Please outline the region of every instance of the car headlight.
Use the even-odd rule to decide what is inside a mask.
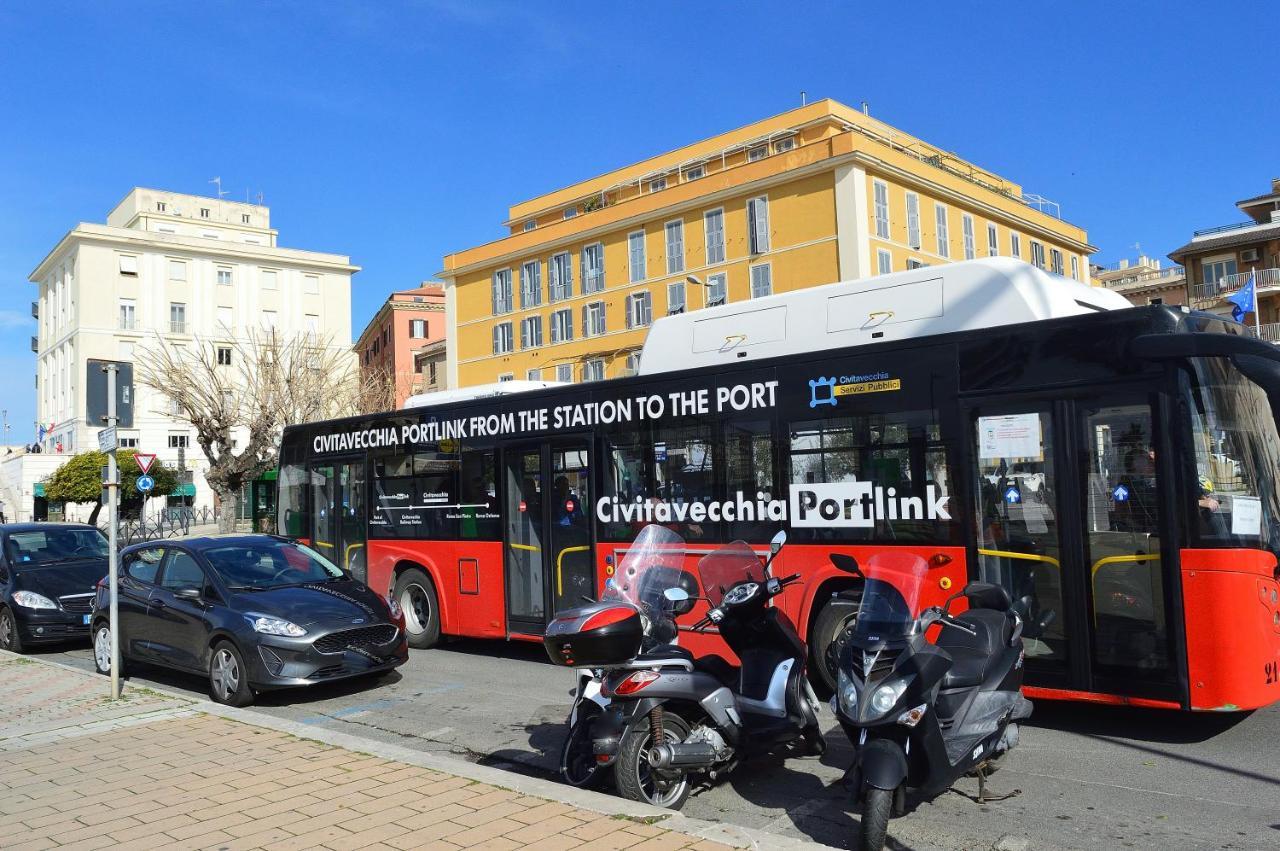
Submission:
[[[12,597],[15,603],[25,608],[34,609],[47,609],[56,610],[58,607],[52,600],[40,594],[30,591],[20,590],[13,593]]]
[[[305,629],[289,621],[275,617],[251,613],[246,613],[244,617],[256,632],[264,634],[292,637],[299,637],[306,634]]]
[[[889,712],[898,701],[906,685],[905,681],[897,681],[880,686],[873,694],[870,700],[870,707],[872,711],[879,715]]]
[[[388,596],[386,601],[391,618],[399,621],[403,614],[399,604],[393,596]]]
[[[837,689],[836,694],[840,711],[851,718],[855,716],[858,702],[857,686],[843,668],[838,673]]]

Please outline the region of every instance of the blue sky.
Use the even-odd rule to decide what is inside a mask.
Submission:
[[[1278,18],[1272,3],[1109,2],[871,3],[500,3],[435,0],[401,3],[10,3],[0,4],[0,400],[18,441],[31,441],[34,406],[30,270],[76,221],[100,221],[134,184],[205,194],[218,174],[233,198],[262,192],[285,246],[348,253],[362,268],[352,288],[356,334],[390,290],[411,286],[439,271],[444,253],[498,238],[508,204],[798,105],[801,93],[870,105],[872,114],[1060,202],[1064,218],[1086,227],[1105,264],[1142,249],[1161,258],[1198,228],[1239,220],[1234,200],[1263,193],[1280,170],[1275,141],[1280,122],[1271,33]]]

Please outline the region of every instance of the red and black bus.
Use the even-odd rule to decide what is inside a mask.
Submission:
[[[1106,294],[1006,261],[979,261],[821,288],[660,320],[650,332],[637,377],[530,388],[522,382],[474,390],[474,398],[424,404],[383,414],[290,427],[283,436],[278,483],[279,531],[309,543],[403,605],[416,647],[429,647],[443,635],[538,641],[553,612],[597,597],[633,537],[649,522],[670,526],[686,540],[691,562],[718,545],[741,539],[763,551],[779,527],[789,533],[777,572],[804,576],[778,600],[810,643],[814,678],[832,679],[824,651],[857,608],[858,582],[831,565],[832,552],[863,559],[891,547],[912,552],[929,563],[932,606],[977,578],[1008,587],[1025,618],[1028,696],[1195,710],[1244,710],[1280,700],[1280,434],[1280,348],[1247,336],[1241,326],[1211,315],[1161,306],[1122,309]],[[697,653],[718,639],[685,632],[680,639]]]

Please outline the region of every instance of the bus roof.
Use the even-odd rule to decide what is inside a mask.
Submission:
[[[819,286],[661,318],[652,325],[643,347],[638,372],[647,375],[718,364],[1002,326],[1089,313],[1130,308],[1131,304],[1118,294],[1045,272],[1027,263],[1009,258],[985,258]]]
[[[567,382],[546,381],[511,380],[421,394],[412,395],[406,399],[403,408],[415,408],[436,406],[450,403],[502,396],[563,385]]]

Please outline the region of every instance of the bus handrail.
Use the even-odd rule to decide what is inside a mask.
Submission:
[[[1059,560],[1051,557],[1028,553],[978,548],[978,554],[994,557],[1003,557],[1033,561],[1049,564],[1060,570],[1061,565]]]
[[[1091,579],[1096,579],[1096,575],[1099,569],[1109,564],[1122,563],[1129,562],[1134,563],[1138,563],[1160,559],[1160,554],[1140,554],[1111,556],[1105,557],[1099,560],[1092,565],[1091,572]]]
[[[561,550],[557,556],[556,567],[557,596],[563,596],[562,565],[565,554],[575,552],[589,552],[592,547],[585,545],[570,547]]]

